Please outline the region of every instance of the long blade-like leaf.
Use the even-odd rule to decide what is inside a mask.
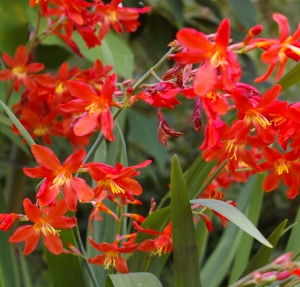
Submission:
[[[272,246],[263,236],[247,217],[236,208],[229,204],[225,202],[219,200],[211,199],[196,199],[191,201],[192,204],[197,204],[199,205],[208,207],[213,210],[221,214],[225,217],[230,221],[246,232],[253,237],[266,246],[272,248]]]
[[[144,272],[139,272],[141,273],[118,274],[113,275],[109,275],[109,276],[106,282],[106,287],[162,287],[162,285],[157,278],[153,274]]]
[[[28,144],[30,146],[34,144],[36,144],[30,135],[21,123],[7,106],[0,100],[0,104],[3,108],[15,126],[16,126],[20,133],[24,138]]]
[[[200,270],[197,251],[197,245],[192,213],[189,201],[189,197],[187,187],[177,156],[173,157],[171,172],[171,208],[172,230],[173,251],[175,287],[182,287],[186,286],[193,287],[198,287],[201,285],[200,280]]]

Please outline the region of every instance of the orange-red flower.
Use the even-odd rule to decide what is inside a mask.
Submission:
[[[276,80],[279,80],[282,74],[283,74],[284,68],[289,57],[296,61],[300,60],[300,45],[299,41],[300,33],[300,25],[291,37],[290,32],[288,21],[288,18],[279,13],[274,13],[273,16],[274,21],[278,24],[279,28],[279,39],[261,39],[256,45],[266,50],[262,55],[262,61],[267,64],[270,64],[265,74],[255,79],[255,82],[261,82],[267,80],[276,67],[279,62],[279,67],[276,76]]]
[[[274,190],[279,184],[281,178],[286,186],[290,187],[287,193],[289,198],[293,198],[297,196],[299,192],[300,180],[300,163],[298,160],[299,154],[293,150],[284,154],[282,154],[274,148],[265,147],[263,151],[263,155],[267,162],[260,164],[262,171],[266,171],[271,170],[270,174],[264,179],[263,185],[263,189],[268,192]]]
[[[99,91],[94,90],[88,85],[82,82],[76,81],[67,81],[67,87],[72,96],[78,98],[60,106],[61,110],[65,112],[80,112],[84,113],[74,122],[74,133],[78,136],[84,136],[96,130],[100,124],[102,132],[106,139],[112,141],[114,140],[114,136],[112,132],[114,124],[112,115],[110,109],[111,106],[119,106],[112,98],[115,88],[116,75],[114,74],[106,78],[101,90]]]
[[[59,236],[59,231],[54,228],[64,228],[68,229],[74,227],[76,224],[76,218],[72,217],[68,217],[62,216],[67,212],[68,208],[64,200],[58,201],[54,207],[45,210],[41,210],[35,205],[26,197],[23,202],[24,209],[27,216],[30,221],[34,222],[34,225],[25,225],[18,228],[8,241],[11,243],[16,243],[25,241],[24,254],[30,254],[35,249],[37,245],[41,235],[42,235],[46,248],[51,252],[55,254],[60,254],[63,250],[63,245],[61,240]]]
[[[268,118],[269,111],[273,104],[276,103],[278,97],[281,92],[281,86],[277,84],[270,89],[263,93],[261,97],[257,94],[253,94],[252,89],[249,90],[249,87],[243,86],[237,86],[232,90],[231,95],[236,107],[238,111],[238,119],[231,128],[231,134],[240,133],[240,137],[244,137],[248,135],[253,124],[257,133],[258,137],[266,143],[272,143],[274,139],[275,134],[275,130],[273,129],[272,124]],[[276,112],[275,108],[273,108],[273,112]],[[253,88],[254,92],[257,90]],[[278,105],[277,108],[281,108]]]
[[[128,167],[124,167],[121,163],[116,163],[115,167],[100,163],[89,163],[83,166],[88,167],[91,177],[97,182],[97,186],[94,190],[96,198],[101,195],[104,190],[108,191],[114,196],[121,197],[125,204],[126,202],[126,198],[133,202],[135,200],[133,196],[139,196],[142,192],[142,188],[140,184],[133,178],[140,173],[135,169],[145,167],[151,163],[151,160],[147,160],[142,163],[138,165]]]
[[[51,204],[57,197],[62,186],[63,195],[70,210],[75,212],[78,198],[84,201],[89,201],[94,198],[94,194],[92,188],[88,186],[84,180],[77,177],[73,177],[72,173],[76,173],[82,163],[86,153],[84,149],[80,149],[69,156],[62,165],[57,157],[51,149],[36,144],[32,146],[31,150],[36,160],[41,166],[33,168],[24,168],[24,173],[33,178],[46,178],[41,187],[37,195],[40,206],[45,206]]]
[[[138,244],[129,245],[129,246],[118,247],[118,242],[120,241],[121,237],[116,239],[112,244],[111,244],[104,242],[100,244],[96,243],[90,236],[89,238],[89,242],[91,246],[100,251],[103,253],[92,258],[89,258],[88,261],[90,263],[99,265],[104,266],[104,269],[108,269],[111,266],[117,270],[118,272],[125,273],[129,273],[129,271],[126,260],[119,254],[122,253],[131,253],[136,250]]]
[[[151,252],[156,250],[155,254],[157,254],[160,256],[164,253],[169,253],[171,252],[173,248],[172,239],[172,222],[168,223],[166,227],[164,228],[162,232],[156,231],[157,230],[147,229],[143,228],[140,226],[135,222],[131,223],[133,224],[134,228],[141,232],[156,236],[158,237],[155,239],[148,239],[139,244],[138,250],[140,250],[146,252]]]
[[[101,24],[101,28],[98,36],[101,41],[109,31],[111,26],[117,33],[123,32],[125,27],[127,33],[136,31],[137,27],[141,24],[137,20],[139,16],[139,13],[146,13],[150,11],[151,7],[149,6],[141,8],[137,8],[125,7],[119,5],[123,0],[113,0],[108,4],[103,4],[101,0],[100,2],[96,7],[95,13],[98,19]]]
[[[29,58],[25,46],[20,45],[16,50],[15,55],[15,59],[10,56],[6,53],[3,53],[2,58],[4,62],[10,69],[5,69],[0,72],[0,80],[6,81],[13,80],[13,89],[18,92],[22,84],[22,83],[29,89],[34,89],[35,85],[34,81],[30,77],[30,73],[35,73],[41,71],[45,66],[41,63],[29,63]]]
[[[241,77],[241,68],[237,60],[236,54],[228,48],[228,46],[230,39],[230,23],[229,19],[224,19],[218,27],[214,42],[211,42],[205,34],[194,29],[190,28],[181,29],[177,34],[176,38],[185,49],[174,56],[174,59],[179,62],[184,64],[203,63],[197,71],[194,82],[194,90],[197,95],[204,95],[208,93],[212,90],[214,84],[217,82],[218,72],[219,71],[224,88],[229,89],[233,88],[233,86]]]

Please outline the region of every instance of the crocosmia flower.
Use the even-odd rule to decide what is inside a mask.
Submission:
[[[41,166],[33,168],[24,168],[24,173],[28,176],[34,178],[46,178],[41,187],[37,195],[39,205],[44,206],[51,204],[56,200],[61,188],[65,199],[68,206],[71,211],[75,211],[76,209],[78,199],[85,201],[89,201],[94,198],[94,194],[92,188],[88,186],[83,179],[73,176],[73,173],[76,173],[82,163],[86,153],[84,149],[80,149],[69,156],[62,165],[57,157],[51,149],[36,144],[32,146],[31,150],[36,160]]]
[[[68,217],[62,216],[67,212],[68,208],[64,200],[57,201],[55,206],[49,209],[41,210],[35,205],[26,197],[23,202],[24,209],[27,216],[30,221],[34,223],[34,225],[25,225],[18,228],[8,241],[11,243],[16,243],[25,241],[25,247],[23,253],[27,255],[34,251],[39,241],[41,235],[42,235],[46,248],[51,252],[55,254],[60,254],[63,250],[63,245],[61,240],[59,236],[59,231],[55,228],[60,228],[69,229],[75,226],[77,222],[74,217]]]

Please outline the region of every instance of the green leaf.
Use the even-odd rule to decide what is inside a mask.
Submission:
[[[256,17],[256,13],[253,4],[250,0],[229,0],[229,2],[237,18],[241,24],[247,28],[251,28],[253,26],[257,24]]]
[[[162,285],[157,278],[153,274],[144,272],[139,272],[141,273],[118,274],[110,275],[106,282],[106,287],[162,287]]]
[[[286,90],[300,81],[300,63],[298,63],[277,82],[276,84],[280,84],[282,87],[282,91],[284,91]]]
[[[16,287],[22,286],[20,284],[20,278],[18,270],[18,267],[16,263],[16,259],[11,245],[9,242],[9,236],[8,232],[0,231],[0,244],[1,248],[0,253],[0,286],[7,287],[13,286]],[[2,187],[0,185],[0,213],[7,213],[7,209],[5,205],[5,199],[4,199]]]
[[[240,276],[248,264],[253,242],[253,237],[252,237],[245,233],[242,234],[241,242],[239,245],[234,262],[234,264],[230,275],[229,284],[235,282]],[[265,192],[262,188],[262,183],[266,175],[265,173],[257,174],[257,180],[256,180],[253,192],[247,213],[246,213],[249,220],[250,220],[256,227],[260,216],[262,203]]]
[[[86,286],[83,276],[84,272],[83,271],[82,265],[79,260],[79,257],[72,255],[68,254],[64,254],[56,255],[48,251],[44,246],[44,251],[47,261],[49,269],[52,279],[53,287],[71,287],[78,286],[82,287]],[[75,246],[76,245],[72,230],[66,230],[62,229],[60,235],[60,237],[64,244],[69,243]]]
[[[13,123],[17,128],[28,144],[30,146],[31,146],[36,143],[35,142],[30,135],[24,127],[12,112],[0,99],[0,104],[3,108]]]
[[[247,217],[236,208],[229,204],[223,201],[212,199],[195,199],[190,201],[193,204],[197,204],[208,207],[213,210],[221,214],[231,222],[233,223],[250,235],[266,246],[272,248],[272,246],[263,236]]]
[[[286,246],[285,252],[287,252],[291,251],[295,254],[299,251],[299,247],[300,229],[300,223],[299,225],[300,219],[300,208],[299,206],[298,211],[294,222],[297,223],[293,228],[289,237],[288,242]]]
[[[268,248],[264,246],[262,246],[251,260],[247,267],[243,273],[240,278],[241,278],[252,272],[257,269],[263,266],[267,263],[277,244],[287,223],[287,220],[284,220],[272,233],[268,238],[268,241],[275,247],[271,248]]]
[[[175,19],[176,19],[177,27],[180,28],[183,26],[183,0],[177,0],[175,1],[171,0],[167,0],[168,4],[168,7],[170,7],[170,11]]]
[[[175,155],[172,160],[171,173],[171,208],[172,230],[173,251],[175,287],[181,287],[185,286],[194,287],[198,287],[201,285],[200,280],[200,270],[197,251],[197,243],[191,208],[189,201],[188,190],[177,156]]]

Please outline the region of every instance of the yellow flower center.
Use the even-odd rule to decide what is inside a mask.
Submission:
[[[44,236],[48,236],[49,234],[55,236],[55,235],[59,235],[60,230],[57,230],[53,228],[50,224],[45,221],[41,219],[38,223],[35,224],[40,231]]]
[[[65,92],[66,90],[66,88],[65,83],[61,82],[59,82],[56,86],[55,92],[57,93],[55,94],[59,94],[59,95]]]
[[[104,187],[104,188],[109,190],[113,193],[116,194],[120,194],[120,193],[124,194],[125,192],[125,190],[119,186],[111,179],[105,179],[98,182],[99,185]]]
[[[119,255],[116,253],[111,251],[106,253],[106,258],[104,262],[104,269],[109,269],[109,268],[111,264],[115,269],[116,259]]]
[[[216,100],[220,98],[219,94],[216,92],[212,91],[207,94],[206,95],[206,96],[212,103],[216,101]]]
[[[34,135],[41,136],[48,134],[49,128],[45,126],[40,126],[36,128],[35,128],[33,132]]]
[[[218,68],[220,66],[228,65],[228,63],[226,59],[226,57],[224,57],[224,51],[223,51],[219,49],[217,50],[216,50],[211,58],[210,62],[211,62],[212,65],[216,68]]]
[[[106,14],[108,18],[111,23],[114,23],[118,21],[117,17],[117,13],[118,12],[109,10]]]
[[[254,121],[257,121],[265,130],[268,126],[272,125],[271,124],[268,119],[257,111],[253,109],[246,113],[245,118],[246,123],[250,124],[251,123]]]
[[[53,181],[53,186],[59,187],[64,185],[67,180],[69,180],[72,176],[72,174],[68,171],[64,169],[63,168],[55,178]]]
[[[285,160],[281,158],[282,159],[278,159],[276,163],[276,166],[275,167],[278,174],[279,175],[283,174],[284,172],[288,173],[289,172],[288,165],[288,161]]]
[[[13,67],[12,72],[16,77],[21,78],[25,78],[27,73],[26,68],[25,66],[18,66],[14,68]]]

